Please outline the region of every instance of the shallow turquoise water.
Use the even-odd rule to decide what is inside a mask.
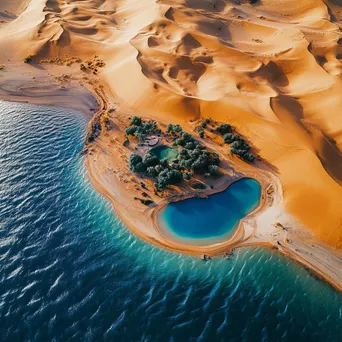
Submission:
[[[171,148],[167,146],[158,146],[156,147],[151,149],[150,152],[151,153],[155,155],[161,160],[165,159],[169,162],[171,163],[178,155],[178,151],[175,149]]]
[[[200,243],[205,245],[224,240],[232,236],[241,219],[245,217],[260,204],[261,189],[260,184],[256,181],[250,178],[243,178],[229,186],[225,191],[212,195],[205,199],[199,198],[193,198],[169,204],[165,208],[160,214],[159,219],[160,224],[164,232],[172,237],[187,243],[196,244]]]
[[[153,247],[139,240],[128,231],[113,212],[109,203],[93,190],[83,166],[83,157],[79,155],[83,145],[87,121],[82,114],[66,109],[0,102],[0,341],[281,341],[342,341],[342,296],[330,287],[315,278],[303,268],[279,255],[260,248],[238,250],[230,261],[218,258],[206,263],[194,258],[170,253]]]

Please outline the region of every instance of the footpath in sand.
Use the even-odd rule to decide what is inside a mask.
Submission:
[[[96,107],[84,89],[90,90],[101,103],[100,110],[116,107],[111,119],[124,121],[132,113],[153,118],[160,122],[174,122],[190,128],[190,121],[208,117],[221,122],[228,122],[250,141],[255,151],[264,162],[246,170],[257,179],[265,175],[281,185],[278,189],[281,193],[275,209],[287,217],[279,220],[269,212],[268,227],[278,221],[286,228],[278,242],[274,240],[280,251],[296,257],[313,269],[320,268],[321,275],[330,273],[332,283],[341,277],[339,254],[342,248],[342,85],[341,81],[342,37],[342,7],[338,1],[309,0],[257,1],[253,4],[243,0],[117,0],[92,0],[76,1],[54,0],[15,1],[3,0],[0,5],[0,98],[5,99],[52,103],[75,107],[89,112]],[[134,196],[128,183],[123,183],[122,168],[114,171],[109,181],[104,181],[104,168],[92,169],[92,158],[87,156],[87,165],[97,179],[104,182],[99,188],[104,194],[114,184],[118,184],[123,197]],[[126,163],[125,153],[117,150],[123,136],[119,135],[117,143],[110,144],[110,138],[102,136],[94,144],[97,158],[105,165],[106,153]],[[261,222],[253,238],[255,243],[265,243],[262,233],[266,228],[268,238],[275,234]],[[237,167],[237,173],[245,172],[246,167],[227,156],[227,160]],[[257,222],[267,210],[265,206],[254,218]],[[326,246],[337,259],[327,259]],[[32,56],[30,64],[23,64],[24,58]],[[129,219],[118,210],[125,222]]]

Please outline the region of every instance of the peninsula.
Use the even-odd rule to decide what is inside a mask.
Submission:
[[[90,122],[83,152],[90,178],[96,189],[111,201],[116,212],[131,231],[145,241],[174,252],[194,255],[223,256],[239,247],[263,245],[284,254],[303,264],[342,291],[342,123],[341,32],[342,12],[334,0],[284,0],[280,4],[273,1],[203,0],[122,0],[118,1],[102,0],[69,1],[59,0],[14,0],[0,3],[0,99],[59,105],[79,109],[89,115]],[[242,218],[230,238],[206,244],[189,244],[173,238],[159,225],[159,215],[168,204],[196,197],[206,197],[223,191],[241,178],[252,178],[260,184],[261,194],[258,205]]]

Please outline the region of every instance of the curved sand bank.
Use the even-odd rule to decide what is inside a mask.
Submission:
[[[135,233],[155,244],[160,234],[153,223],[153,210],[140,205],[133,198],[140,181],[127,172],[127,151],[122,147],[124,123],[130,115],[136,114],[151,117],[162,123],[180,123],[189,132],[194,128],[190,121],[208,117],[231,124],[250,141],[263,161],[251,166],[227,155],[227,148],[207,143],[224,157],[225,175],[214,190],[223,190],[229,182],[245,175],[257,179],[265,188],[272,183],[274,193],[264,198],[269,202],[244,221],[235,242],[239,241],[239,246],[250,244],[276,245],[280,251],[300,261],[341,289],[341,259],[338,254],[342,247],[342,208],[341,59],[341,6],[334,1],[285,0],[280,4],[267,0],[251,5],[247,1],[163,0],[158,1],[138,0],[65,2],[61,0],[42,0],[21,2],[17,1],[0,4],[0,98],[59,104],[88,111],[95,108],[93,100],[83,88],[89,89],[97,98],[100,105],[99,117],[111,106],[117,109],[110,116],[116,126],[110,131],[103,130],[86,161],[93,184],[110,199],[122,218]],[[213,247],[207,254],[219,254],[236,244]],[[203,250],[188,251],[172,244],[173,250],[199,255]],[[23,59],[34,54],[32,64],[24,64]],[[160,247],[169,248],[165,241],[160,241]],[[93,55],[97,55],[105,64],[99,63]],[[278,221],[285,229],[273,226]],[[317,240],[329,246],[330,251]]]
[[[170,201],[178,201],[193,197],[196,192],[185,194],[176,195],[170,198],[160,200],[154,207],[150,208],[133,199],[134,195],[139,195],[139,189],[133,185],[140,184],[134,181],[130,174],[122,171],[115,171],[121,166],[121,159],[117,160],[117,155],[112,155],[105,142],[100,137],[100,141],[92,152],[87,155],[86,163],[90,178],[96,189],[111,201],[116,212],[130,229],[138,236],[146,241],[155,245],[174,252],[188,254],[200,257],[204,254],[211,256],[221,256],[225,253],[230,253],[236,248],[250,246],[263,246],[271,248],[284,254],[301,263],[315,272],[318,276],[332,284],[335,288],[342,291],[341,256],[332,252],[328,247],[313,239],[312,235],[293,218],[282,209],[282,188],[279,180],[270,173],[260,173],[256,178],[262,187],[262,192],[260,204],[254,211],[241,221],[233,236],[229,240],[211,245],[201,246],[188,245],[172,239],[163,233],[158,224],[158,214]],[[233,175],[222,176],[220,180],[216,185],[214,190],[210,189],[202,191],[200,196],[205,196],[225,190],[228,186],[242,177],[255,177],[255,174],[247,170],[241,170]],[[268,189],[273,189],[272,195],[267,194]],[[127,191],[128,182],[132,187]]]

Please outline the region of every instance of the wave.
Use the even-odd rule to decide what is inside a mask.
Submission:
[[[85,172],[81,152],[86,131],[87,119],[80,113],[72,110],[52,107],[0,102],[0,340],[23,341],[37,340],[126,341],[200,341],[227,340],[232,341],[281,340],[339,341],[341,337],[342,296],[329,286],[318,280],[302,267],[275,253],[259,248],[237,250],[229,261],[217,258],[207,263],[192,257],[169,253],[144,243],[130,233],[114,213],[109,203],[92,189]]]

